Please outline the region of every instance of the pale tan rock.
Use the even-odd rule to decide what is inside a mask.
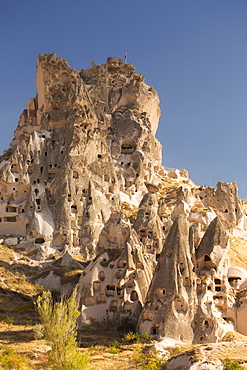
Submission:
[[[70,283],[63,284],[63,280],[55,271],[58,265],[80,270],[80,263],[74,260],[75,255],[88,264],[80,279],[79,285],[81,302],[81,322],[89,324],[90,318],[139,321],[138,330],[179,342],[194,342],[216,341],[223,337],[227,331],[236,330],[247,335],[245,319],[247,305],[244,290],[246,286],[245,272],[231,270],[229,260],[228,233],[243,238],[247,238],[247,221],[244,202],[238,200],[236,183],[218,183],[216,188],[195,185],[189,178],[187,170],[166,169],[161,166],[162,148],[155,136],[160,114],[159,99],[155,90],[144,82],[144,77],[136,72],[132,64],[125,64],[121,59],[109,57],[104,65],[92,64],[92,68],[77,71],[70,68],[67,62],[55,54],[48,53],[38,57],[36,81],[38,94],[27,102],[27,107],[21,115],[10,146],[0,158],[0,234],[2,243],[29,253],[31,266],[50,265],[50,273],[39,275],[39,283],[69,294],[74,286]]]

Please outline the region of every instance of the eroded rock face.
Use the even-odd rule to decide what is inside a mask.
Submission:
[[[146,303],[139,320],[139,332],[150,332],[157,337],[169,337],[178,340],[183,340],[189,342],[193,341],[193,332],[191,324],[193,319],[196,300],[195,287],[196,276],[193,271],[193,266],[191,258],[191,250],[189,234],[189,226],[184,215],[180,215],[174,222],[172,227],[166,239],[165,244],[159,259],[158,263],[147,298]]]
[[[134,324],[136,324],[144,303],[155,265],[152,256],[143,254],[142,247],[139,242],[136,234],[134,230],[129,237],[124,248],[118,249],[107,249],[89,264],[79,282],[79,293],[81,297],[82,307],[81,306],[82,313],[81,320],[83,324],[90,323],[90,317],[95,319],[100,322],[107,318],[118,324],[127,319]]]
[[[35,98],[31,99],[22,113],[10,147],[0,158],[0,227],[1,243],[23,250],[41,266],[43,261],[51,265],[44,275],[41,270],[37,279],[46,287],[68,292],[72,290],[77,276],[84,269],[79,281],[81,320],[82,324],[89,323],[90,317],[100,321],[107,318],[113,321],[129,320],[133,323],[138,323],[138,331],[150,333],[157,338],[168,337],[181,342],[213,342],[221,338],[228,330],[237,330],[243,334],[247,334],[245,319],[247,303],[245,293],[247,272],[233,267],[229,258],[230,236],[247,238],[247,222],[243,203],[238,200],[236,183],[217,183],[217,189],[196,185],[189,179],[187,170],[169,172],[161,166],[161,145],[155,137],[160,113],[158,96],[153,88],[145,84],[144,77],[136,73],[132,64],[124,64],[121,59],[108,58],[106,64],[99,66],[92,62],[92,68],[79,71],[71,69],[66,61],[54,54],[48,53],[38,58],[36,83],[38,92]],[[73,279],[64,284],[57,271],[61,266],[78,270]],[[75,261],[74,256],[80,257],[82,265]]]
[[[160,110],[158,106],[159,100],[156,92],[144,83],[144,78],[136,73],[132,65],[123,63],[120,59],[108,58],[107,63],[98,67],[94,62],[91,69],[79,72],[71,69],[66,61],[50,53],[38,58],[36,83],[38,91],[37,96],[29,101],[27,108],[22,114],[10,148],[2,157],[1,168],[1,216],[0,233],[26,237],[22,243],[32,250],[39,249],[39,258],[46,258],[51,253],[63,253],[64,249],[81,254],[87,259],[94,257],[96,248],[100,248],[105,226],[112,214],[121,212],[121,190],[128,197],[134,196],[137,205],[146,189],[143,180],[150,181],[156,169],[160,169],[161,159],[161,146],[155,137]],[[120,243],[122,237],[116,236],[121,231],[110,227],[107,232],[113,233],[110,239],[118,238]]]

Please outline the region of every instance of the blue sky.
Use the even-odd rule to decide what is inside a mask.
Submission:
[[[101,0],[88,1],[80,0],[0,0],[0,125],[1,129],[0,152],[8,148],[22,110],[26,108],[26,102],[36,94],[35,67],[38,54],[53,52],[67,60],[71,67],[76,69],[89,68],[92,61],[102,65],[108,56],[122,57],[128,51],[128,61],[133,63],[137,71],[146,77],[146,82],[157,90],[161,101],[160,105],[162,112],[157,136],[163,146],[163,165],[174,168],[187,169],[192,180],[198,184],[215,186],[218,181],[237,182],[240,197],[247,198],[247,147],[246,143],[247,133],[247,0],[127,0],[123,1]]]

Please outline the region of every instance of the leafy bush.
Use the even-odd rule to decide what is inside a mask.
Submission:
[[[162,361],[155,351],[150,351],[146,353],[145,354],[140,346],[134,353],[131,362],[135,365],[137,369],[146,370],[159,370],[161,369],[163,364]]]
[[[109,352],[112,354],[116,354],[120,353],[120,343],[116,340],[114,340],[111,344],[109,348]]]
[[[4,318],[4,322],[10,325],[14,324],[14,317],[12,316],[7,316],[5,317]]]
[[[133,343],[149,343],[153,340],[152,336],[146,333],[142,333],[142,334],[135,333],[130,331],[123,337],[123,341]]]
[[[139,340],[139,334],[135,333],[130,331],[131,332],[129,332],[123,337],[123,341],[132,343],[140,341]]]
[[[76,342],[76,337],[77,319],[80,313],[77,309],[77,301],[76,299],[77,291],[75,290],[70,298],[66,299],[63,296],[60,302],[54,302],[50,291],[44,291],[41,296],[39,296],[36,303],[37,309],[41,319],[44,330],[44,334],[45,338],[49,343],[52,348],[49,355],[49,358],[53,366],[53,370],[83,370],[86,368],[89,361],[89,355],[80,353],[78,350]]]
[[[186,349],[182,347],[176,346],[168,351],[170,352],[169,356],[169,360],[170,359],[174,357],[176,357],[180,355],[186,351]]]
[[[120,348],[120,343],[116,340],[114,340],[111,344],[111,346],[116,348]]]
[[[104,318],[102,322],[103,326],[107,329],[113,329],[115,326],[114,322],[110,319],[107,317],[105,318]]]
[[[110,346],[109,348],[109,352],[112,354],[116,354],[120,353],[120,349],[113,346]]]
[[[35,306],[34,307],[34,302],[32,301],[28,301],[30,302],[23,303],[16,305],[15,310],[18,312],[22,313],[32,310],[34,310]]]
[[[0,363],[1,369],[10,370],[14,370],[12,369],[19,370],[31,370],[31,366],[30,368],[27,363],[27,359],[23,356],[16,354],[14,348],[10,346],[6,345],[2,345],[1,347],[0,345]]]
[[[244,368],[243,366],[236,362],[228,358],[226,358],[223,362],[224,366],[224,370],[243,370]]]
[[[33,329],[34,334],[34,338],[37,340],[42,339],[45,337],[45,332],[44,328],[42,324],[36,324]]]
[[[140,339],[141,343],[149,343],[153,341],[153,339],[152,335],[147,334],[149,333],[143,332],[145,333],[140,334]]]
[[[130,331],[135,331],[136,327],[136,321],[131,318],[128,316],[126,317],[124,317],[118,320],[114,323],[118,331],[126,332],[126,333]]]

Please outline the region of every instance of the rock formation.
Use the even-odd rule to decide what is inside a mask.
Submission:
[[[79,71],[71,69],[66,61],[52,53],[38,56],[36,84],[38,93],[27,105],[21,116],[10,147],[0,158],[0,227],[1,243],[23,251],[41,267],[50,265],[49,275],[37,275],[37,281],[47,287],[62,290],[62,279],[58,279],[55,271],[58,266],[64,265],[68,268],[84,269],[79,281],[81,323],[89,323],[91,318],[101,321],[107,318],[114,322],[128,320],[137,325],[139,332],[148,332],[158,339],[165,337],[184,342],[215,342],[224,336],[226,332],[236,330],[247,336],[247,327],[244,319],[247,309],[247,272],[243,267],[231,266],[230,254],[232,237],[247,239],[247,225],[244,204],[237,198],[237,185],[219,182],[216,188],[195,185],[189,178],[186,170],[170,172],[161,166],[161,145],[155,137],[160,114],[158,94],[144,82],[144,77],[136,73],[132,64],[125,64],[121,59],[108,58],[107,63],[100,66],[93,62],[92,68]],[[72,286],[66,286],[67,292]]]

